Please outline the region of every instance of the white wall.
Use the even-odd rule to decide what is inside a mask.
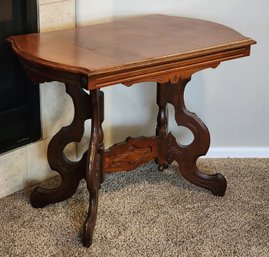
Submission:
[[[250,57],[224,62],[216,70],[205,70],[194,75],[186,91],[186,102],[189,109],[197,113],[207,125],[211,133],[211,147],[246,147],[250,148],[261,147],[269,147],[269,19],[269,0],[263,0],[199,0],[91,0],[77,0],[77,21],[80,26],[112,19],[116,17],[152,13],[157,13],[205,19],[227,25],[256,40],[258,44],[254,46]],[[135,86],[131,88],[120,86],[104,89],[106,97],[106,121],[104,125],[106,145],[124,138],[129,134],[133,135],[150,134],[154,133],[156,109],[155,102],[155,87],[151,84],[147,87]],[[186,138],[185,132],[180,132],[173,122],[171,130]]]

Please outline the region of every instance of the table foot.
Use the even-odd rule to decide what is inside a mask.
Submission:
[[[72,142],[79,142],[83,136],[84,130],[84,121],[90,118],[91,114],[89,110],[89,96],[81,87],[74,85],[66,84],[66,91],[71,97],[74,103],[75,111],[74,119],[70,125],[61,129],[52,139],[48,147],[48,161],[51,169],[57,171],[61,176],[61,183],[57,188],[49,189],[38,187],[33,190],[30,200],[33,207],[40,208],[50,204],[62,201],[70,197],[75,193],[81,179],[85,177],[85,170],[87,159],[86,153],[79,162],[73,162],[67,159],[64,155],[64,150],[67,145]]]
[[[169,166],[166,162],[165,164],[159,165],[158,166],[158,170],[161,171],[162,171],[168,168]]]
[[[227,186],[227,182],[224,176],[218,173],[217,174],[209,175],[203,173],[197,168],[196,163],[198,156],[193,155],[193,152],[190,152],[187,150],[188,148],[181,147],[177,144],[176,139],[170,132],[167,138],[168,146],[168,161],[171,162],[175,160],[178,163],[179,169],[183,177],[191,183],[196,185],[207,189],[211,191],[211,193],[217,196],[224,196]]]
[[[196,185],[210,190],[214,195],[221,196],[225,194],[227,183],[223,175],[219,174],[209,175],[203,173],[196,167],[196,162],[199,157],[207,153],[210,143],[210,135],[208,130],[204,123],[193,113],[187,110],[184,103],[184,90],[187,83],[189,82],[190,78],[181,80],[175,84],[167,84],[160,90],[163,90],[162,99],[162,104],[164,107],[167,103],[171,103],[175,109],[175,119],[178,125],[187,127],[193,133],[194,139],[189,145],[182,145],[177,143],[176,139],[171,132],[166,135],[163,132],[163,140],[161,137],[161,146],[166,157],[166,160],[168,164],[175,160],[179,164],[179,169],[183,177],[190,182]],[[162,114],[163,120],[167,119]]]
[[[89,205],[88,214],[83,226],[83,246],[86,247],[90,247],[92,243],[94,229],[96,222],[97,215],[98,197],[98,190],[94,189],[96,190],[91,190],[90,195]]]
[[[92,242],[93,233],[96,221],[97,216],[98,198],[100,185],[103,179],[103,134],[101,125],[103,120],[101,117],[102,116],[103,104],[100,99],[101,93],[99,90],[93,90],[90,94],[93,111],[90,143],[89,145],[86,176],[87,186],[89,193],[89,201],[88,214],[83,226],[83,245],[88,248]]]
[[[32,192],[30,198],[31,205],[35,208],[42,208],[48,205],[53,203],[60,202],[67,199],[73,195],[76,191],[80,181],[80,178],[77,177],[71,174],[60,174],[62,175],[62,179],[61,183],[57,188],[49,189],[40,187],[36,187]]]

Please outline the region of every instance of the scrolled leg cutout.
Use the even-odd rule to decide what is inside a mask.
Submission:
[[[210,143],[210,135],[208,130],[204,123],[193,113],[187,110],[184,103],[184,90],[186,85],[190,79],[179,80],[178,84],[168,84],[162,85],[167,91],[164,95],[163,102],[170,103],[175,107],[175,120],[179,126],[184,126],[191,130],[194,136],[194,139],[191,144],[187,146],[178,144],[175,137],[170,132],[166,137],[166,153],[167,162],[170,163],[175,160],[179,164],[179,169],[183,177],[190,182],[196,185],[210,190],[214,195],[221,196],[225,194],[227,183],[223,175],[219,174],[209,175],[202,173],[196,166],[197,159],[201,156],[207,153]]]
[[[73,162],[67,159],[64,154],[64,149],[70,142],[79,142],[83,136],[84,130],[84,120],[91,118],[89,103],[90,101],[89,96],[81,87],[74,85],[66,84],[66,91],[72,98],[74,105],[75,114],[72,123],[68,126],[61,129],[52,139],[48,147],[48,151],[47,155],[49,164],[51,169],[58,172],[61,176],[61,183],[58,187],[51,189],[36,187],[31,194],[31,203],[33,207],[40,208],[50,204],[62,201],[70,197],[75,193],[81,179],[85,177],[85,173],[87,157],[85,153],[79,162]]]

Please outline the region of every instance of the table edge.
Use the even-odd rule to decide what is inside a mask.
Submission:
[[[229,59],[240,58],[238,57],[248,56],[250,51],[250,46],[257,43],[253,39],[249,38],[239,41],[202,49],[192,51],[169,56],[164,56],[127,64],[118,66],[106,67],[96,70],[90,70],[80,67],[75,67],[63,64],[56,63],[31,56],[22,51],[17,45],[15,39],[14,41],[12,36],[7,38],[17,55],[28,63],[32,63],[46,69],[54,70],[57,72],[69,73],[73,75],[88,84],[84,86],[90,90],[120,83],[128,85],[141,81],[140,79],[132,80],[132,76],[129,75],[134,71],[144,71],[150,68],[158,70],[160,67],[165,70],[170,66],[177,65],[179,66],[181,70],[184,68],[181,64],[187,60],[197,61],[201,58],[209,59],[216,54],[228,53],[235,50],[240,49],[242,50],[239,56],[229,56]],[[219,58],[215,60],[210,60],[211,62],[208,67],[214,66],[218,63],[228,59],[224,56],[223,58]],[[120,80],[115,78],[120,75]]]

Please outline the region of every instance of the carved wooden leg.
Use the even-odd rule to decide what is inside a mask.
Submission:
[[[188,146],[177,144],[176,138],[170,133],[166,136],[167,162],[170,163],[174,160],[177,161],[180,170],[184,178],[190,182],[198,186],[203,187],[211,191],[214,195],[221,196],[225,194],[227,182],[223,175],[219,174],[211,175],[207,175],[200,172],[196,165],[196,162],[199,157],[207,153],[210,143],[210,137],[208,129],[205,125],[195,114],[188,111],[185,106],[184,101],[184,90],[187,83],[189,82],[190,78],[182,80],[175,84],[169,84],[161,85],[168,91],[161,97],[163,97],[162,101],[171,103],[175,109],[175,118],[178,125],[184,126],[190,129],[194,136],[193,142]]]
[[[104,146],[103,142],[104,136],[102,126],[102,124],[104,120],[104,93],[101,91],[99,91],[99,97],[100,95],[99,104],[99,112],[100,116],[99,129],[99,146],[100,160],[103,160],[99,162],[100,168],[99,166],[100,174],[100,185],[103,183],[104,179]]]
[[[92,243],[93,230],[95,226],[97,214],[98,198],[99,189],[102,177],[103,171],[103,134],[101,124],[102,123],[101,112],[103,108],[100,103],[100,93],[98,89],[92,90],[90,94],[93,113],[92,114],[92,121],[91,136],[89,145],[86,177],[87,185],[88,190],[90,195],[89,200],[89,204],[88,215],[84,223],[83,232],[83,245],[88,248]]]
[[[87,156],[85,153],[81,160],[77,162],[68,161],[63,152],[65,147],[72,142],[79,142],[83,136],[84,130],[84,121],[92,116],[91,115],[89,105],[89,96],[83,89],[76,85],[66,84],[66,91],[71,97],[74,104],[75,114],[72,123],[67,127],[63,127],[52,139],[49,145],[47,155],[49,164],[52,170],[59,172],[62,180],[60,185],[56,188],[52,189],[47,189],[39,187],[34,189],[31,195],[31,203],[33,207],[40,208],[52,203],[60,202],[72,196],[75,192],[81,179],[85,177]]]
[[[168,165],[166,159],[167,149],[165,140],[167,136],[168,122],[167,100],[167,91],[165,85],[162,85],[158,83],[157,86],[157,103],[159,107],[159,110],[157,118],[157,122],[156,135],[159,139],[159,152],[158,156],[156,160],[157,164],[159,165],[158,168],[160,171],[163,170],[168,167]]]

